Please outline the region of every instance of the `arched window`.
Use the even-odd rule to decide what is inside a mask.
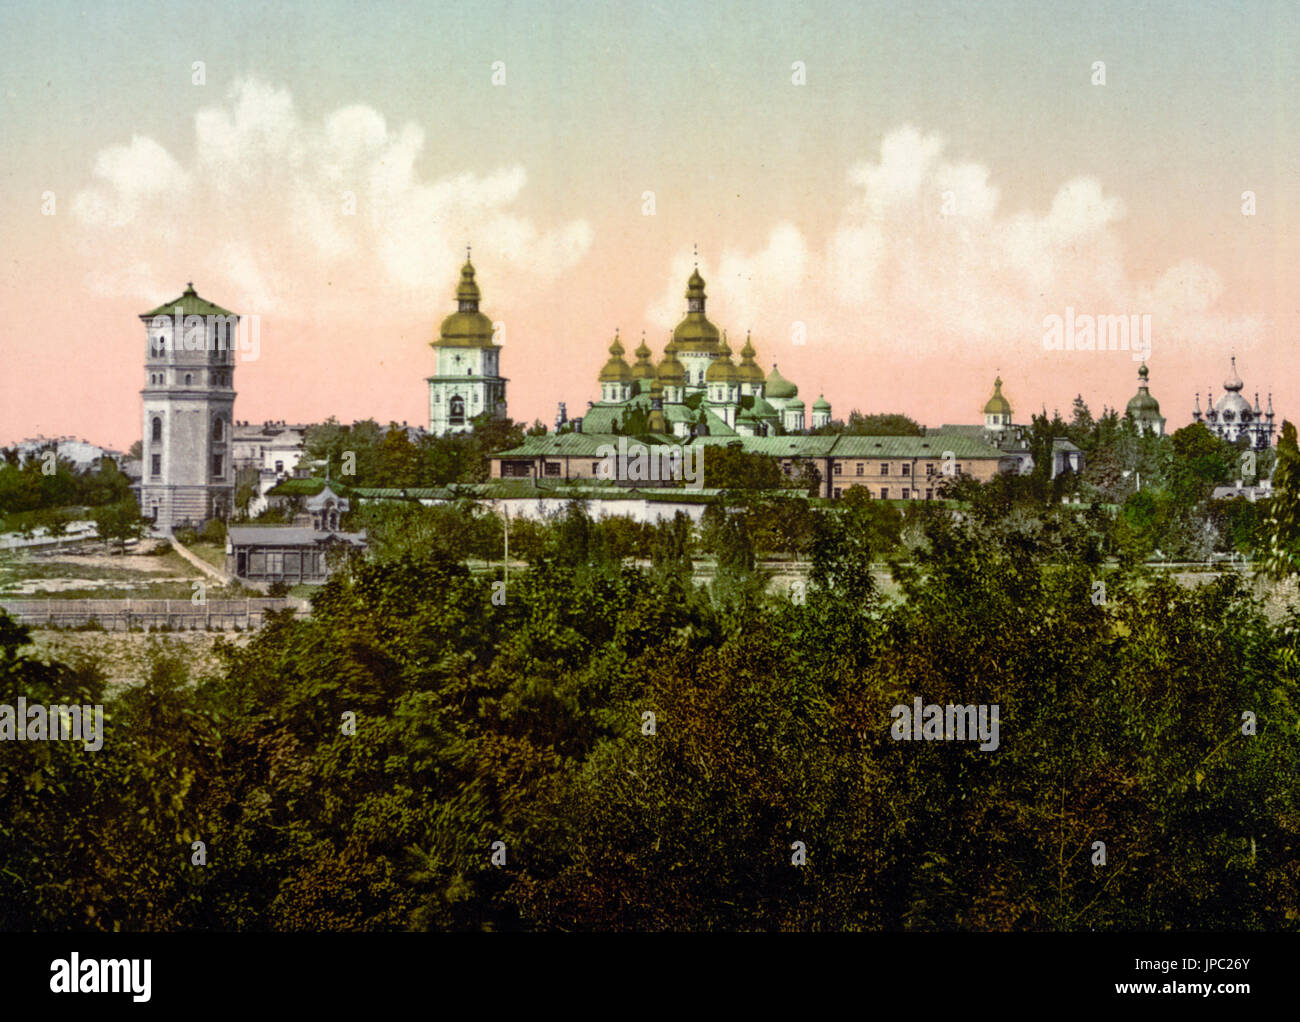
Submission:
[[[162,442],[162,421],[160,417],[155,417],[152,421],[152,442],[158,443]]]
[[[185,383],[188,387],[192,382],[192,374],[187,373],[185,376]]]
[[[463,399],[458,395],[452,397],[450,401],[450,411],[449,420],[451,424],[458,425],[463,424],[464,420],[464,403]]]
[[[219,417],[214,420],[213,429],[213,439],[220,442],[223,438],[223,420]]]

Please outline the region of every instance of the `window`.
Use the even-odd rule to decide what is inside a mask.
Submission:
[[[152,421],[152,432],[151,436],[152,442],[157,443],[162,442],[162,421],[160,417],[154,417]]]
[[[842,465],[838,462],[833,465],[833,474],[837,476],[842,474]]]
[[[903,488],[902,493],[902,498],[906,500],[910,498],[910,490],[907,488]]]
[[[192,374],[186,373],[184,382],[187,386],[192,384]]]
[[[212,455],[212,474],[214,478],[222,478],[223,474],[223,456],[219,454]]]
[[[881,499],[888,499],[889,495],[889,487],[885,487],[881,489]]]
[[[223,440],[223,424],[222,419],[218,417],[214,420],[213,429],[213,437],[214,441],[219,441]]]
[[[284,555],[283,551],[276,551],[272,552],[268,551],[266,555],[266,566],[265,571],[267,575],[274,575],[278,576],[283,574],[283,561]]]
[[[935,466],[931,463],[926,463],[926,476],[929,477],[933,476],[935,472]]]
[[[840,498],[841,494],[841,488],[836,487],[838,488],[834,488],[833,493],[834,498]]]
[[[910,464],[904,463],[901,467],[901,474],[904,476],[910,476]]]
[[[546,476],[559,476],[561,473],[561,464],[558,462],[547,461],[545,464],[544,472]]]
[[[598,475],[600,467],[600,462],[592,462],[592,470],[593,475]]]
[[[925,492],[925,499],[930,501],[933,497],[933,489],[927,488]]]
[[[882,461],[879,475],[889,475],[890,469],[890,464]]]
[[[464,423],[465,411],[463,398],[458,395],[451,397],[450,402],[449,422],[453,425],[460,425]]]
[[[277,474],[284,472],[284,462],[281,460],[277,460],[275,463],[275,470]]]
[[[151,460],[151,475],[158,478],[161,474],[161,455],[157,454],[153,454]]]

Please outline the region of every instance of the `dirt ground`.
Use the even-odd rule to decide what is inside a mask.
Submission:
[[[197,681],[220,673],[220,663],[213,650],[221,640],[243,647],[251,639],[250,633],[185,632],[160,635],[140,632],[108,632],[32,629],[32,656],[71,664],[90,663],[102,670],[110,688],[143,684],[147,680],[152,657],[160,652],[178,658],[185,663],[191,680]]]

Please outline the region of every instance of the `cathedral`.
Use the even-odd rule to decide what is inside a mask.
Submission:
[[[1237,373],[1233,355],[1229,377],[1223,384],[1225,392],[1217,403],[1213,402],[1212,391],[1207,388],[1207,407],[1203,417],[1197,392],[1193,417],[1195,422],[1204,422],[1209,430],[1222,439],[1233,443],[1240,437],[1246,437],[1252,450],[1266,450],[1271,446],[1275,428],[1271,392],[1268,396],[1267,411],[1261,410],[1258,392],[1255,392],[1254,407],[1241,393],[1245,385]]]
[[[609,358],[599,373],[600,401],[590,403],[586,414],[574,427],[586,433],[659,434],[687,438],[697,436],[768,436],[799,433],[831,422],[831,406],[822,396],[812,406],[810,422],[796,385],[780,375],[775,365],[766,375],[756,361],[757,353],[748,335],[736,361],[727,338],[706,316],[705,282],[696,268],[689,279],[686,292],[687,312],[666,342],[663,357],[656,366],[644,337],[633,353],[636,361],[629,366],[622,341],[617,331],[609,349]],[[557,429],[566,426],[562,405]]]
[[[437,437],[472,430],[472,418],[484,413],[500,418],[506,417],[506,378],[499,375],[501,346],[495,342],[494,326],[491,320],[479,310],[480,290],[475,279],[475,271],[468,253],[457,290],[458,309],[442,321],[438,337],[430,343],[435,352],[435,375],[427,378],[429,389],[429,432]]]

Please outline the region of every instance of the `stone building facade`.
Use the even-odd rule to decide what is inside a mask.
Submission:
[[[198,524],[210,518],[226,518],[233,510],[235,473],[232,462],[233,408],[236,394],[233,382],[238,316],[198,296],[191,282],[180,297],[140,316],[146,335],[141,478],[138,494],[143,515],[164,528]]]

